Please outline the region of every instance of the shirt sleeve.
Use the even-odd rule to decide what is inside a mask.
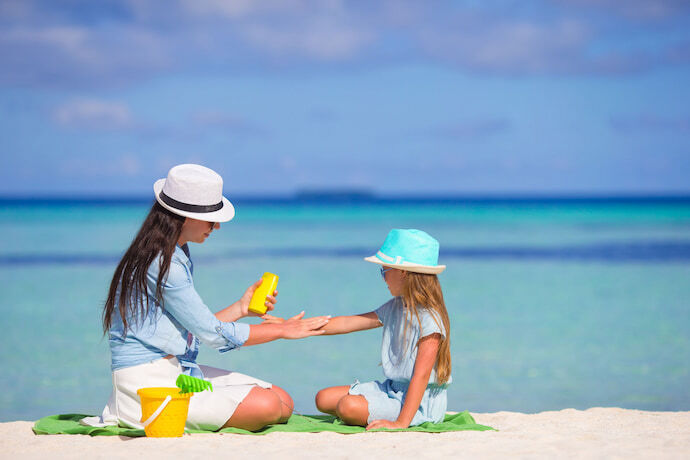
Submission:
[[[191,275],[181,263],[172,260],[163,288],[163,310],[168,313],[186,329],[199,339],[203,343],[221,352],[225,352],[242,346],[249,337],[249,325],[236,322],[225,322],[218,320],[205,304],[194,288]]]
[[[382,324],[386,324],[390,316],[392,305],[395,299],[391,299],[391,300],[385,303],[375,310],[379,320]]]
[[[421,322],[421,327],[419,337],[420,339],[427,336],[437,333],[441,334],[444,337],[446,337],[445,329],[441,317],[437,313],[424,309],[420,309],[419,314]]]

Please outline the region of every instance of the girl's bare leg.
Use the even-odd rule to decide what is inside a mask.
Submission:
[[[365,397],[361,395],[350,395],[348,394],[339,400],[336,407],[336,415],[344,422],[350,425],[368,426],[367,420],[369,416],[368,403]]]
[[[287,392],[283,389],[275,385],[273,385],[270,390],[274,392],[279,398],[281,402],[281,415],[278,423],[285,423],[289,418],[292,414],[294,406],[294,402]]]
[[[337,416],[336,409],[337,405],[341,398],[347,395],[350,387],[348,384],[343,386],[330,387],[320,390],[315,397],[315,401],[318,411],[332,415]]]
[[[230,418],[222,427],[233,427],[245,429],[251,431],[255,431],[260,429],[267,425],[278,423],[282,416],[282,403],[279,394],[269,389],[265,389],[257,386],[253,388],[236,409]]]

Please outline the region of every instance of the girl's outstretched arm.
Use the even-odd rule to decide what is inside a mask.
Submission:
[[[382,326],[382,323],[380,322],[376,313],[374,311],[357,315],[332,317],[329,322],[323,327],[320,330],[324,331],[324,335],[329,335],[342,334],[375,328]]]
[[[403,406],[399,415],[396,421],[382,420],[375,420],[366,427],[367,430],[379,428],[388,428],[392,429],[403,428],[408,428],[416,412],[420,406],[424,393],[428,384],[431,373],[435,364],[441,339],[441,335],[436,333],[423,337],[418,343],[418,350],[415,365]]]

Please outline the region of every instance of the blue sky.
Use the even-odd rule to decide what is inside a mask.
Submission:
[[[421,2],[404,0],[373,2],[274,0],[98,1],[0,1],[0,114],[1,144],[0,195],[146,195],[172,165],[189,161],[206,165],[222,173],[228,195],[274,195],[314,188],[362,188],[385,194],[465,194],[690,193],[690,3],[685,1],[595,0]]]

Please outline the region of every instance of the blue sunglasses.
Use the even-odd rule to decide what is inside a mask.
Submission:
[[[392,268],[387,268],[381,267],[380,270],[381,275],[385,282],[385,276],[386,272],[392,270]]]

